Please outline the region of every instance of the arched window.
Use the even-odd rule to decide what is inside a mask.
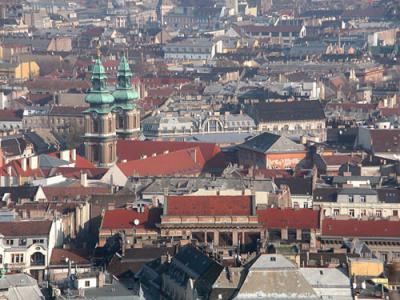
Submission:
[[[113,160],[114,157],[113,152],[113,145],[110,144],[109,147],[109,162],[113,162],[114,158]]]
[[[119,129],[123,129],[124,127],[124,115],[120,114],[119,116],[118,114],[118,127]]]
[[[93,133],[98,133],[99,131],[99,120],[97,119],[92,119],[93,129]]]
[[[95,162],[99,162],[100,158],[99,147],[98,145],[94,145],[93,148],[93,161]]]

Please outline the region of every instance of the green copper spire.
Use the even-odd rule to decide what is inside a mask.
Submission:
[[[117,103],[124,103],[131,102],[138,98],[138,94],[132,87],[131,80],[133,75],[131,71],[127,60],[124,54],[121,59],[118,68],[117,80],[118,78],[117,88],[113,94],[114,97]]]
[[[85,98],[85,101],[90,104],[96,104],[101,105],[106,104],[110,104],[114,102],[114,97],[111,95],[106,86],[106,82],[107,78],[104,67],[101,61],[99,56],[96,60],[92,70],[91,83],[92,81],[92,87],[88,94]]]

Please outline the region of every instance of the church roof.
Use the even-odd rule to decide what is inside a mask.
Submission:
[[[130,69],[129,64],[125,56],[122,56],[118,68],[118,82],[117,89],[113,93],[114,98],[118,102],[127,102],[138,98],[138,94],[132,87],[131,83],[131,79],[133,74]]]
[[[107,89],[105,85],[106,85],[107,76],[106,75],[105,69],[100,59],[101,58],[97,58],[94,65],[92,69],[92,75],[91,79],[92,83],[92,88],[86,96],[85,101],[90,104],[99,104],[97,105],[106,104],[110,104],[114,102],[114,98]]]

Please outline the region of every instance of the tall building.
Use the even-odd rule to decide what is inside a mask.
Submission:
[[[88,109],[84,111],[85,129],[84,141],[85,157],[92,162],[100,167],[108,167],[114,164],[116,160],[116,146],[117,142],[116,125],[115,113],[113,112],[114,98],[106,87],[106,81],[107,79],[104,66],[102,64],[99,55],[98,56],[93,67],[91,80],[92,84],[92,88],[86,96],[85,100],[90,106]]]
[[[140,114],[138,109],[137,111],[134,101],[138,98],[138,94],[132,87],[131,80],[133,75],[129,67],[126,57],[122,56],[118,69],[117,81],[118,81],[116,90],[112,94],[115,100],[113,110],[116,115],[116,131],[119,138],[124,139],[131,139],[137,136],[140,129]]]

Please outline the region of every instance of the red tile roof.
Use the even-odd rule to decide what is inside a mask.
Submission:
[[[22,111],[20,110],[9,110],[5,109],[7,110],[0,110],[0,121],[22,121]]]
[[[117,156],[120,161],[125,160],[138,160],[144,155],[150,156],[154,154],[161,154],[167,151],[172,152],[184,149],[189,149],[195,147],[199,147],[203,156],[206,161],[210,160],[214,156],[221,151],[219,147],[212,143],[200,143],[164,141],[146,141],[124,140],[118,140],[117,145]]]
[[[74,265],[76,264],[81,265],[86,265],[90,264],[90,261],[86,258],[86,254],[81,251],[78,252],[77,250],[64,249],[54,248],[51,255],[50,264],[51,265],[55,266],[56,265],[68,265],[68,263],[67,259],[74,263],[72,264]]]
[[[54,200],[61,201],[65,199],[75,199],[77,198],[82,199],[86,197],[86,196],[90,196],[102,194],[109,194],[111,189],[104,187],[96,187],[70,186],[66,188],[65,186],[48,186],[43,188],[44,193],[49,202]]]
[[[372,148],[374,153],[384,152],[399,153],[400,151],[400,129],[375,129],[368,132],[370,132]]]
[[[144,212],[140,213],[135,210],[121,209],[110,210],[105,212],[102,223],[101,228],[104,229],[123,229],[136,227],[137,228],[155,228],[155,224],[160,223],[160,217],[162,213],[162,209],[158,208],[150,208],[150,209],[146,207]],[[134,222],[135,218],[139,220],[139,225],[135,226]]]
[[[48,235],[50,232],[52,221],[46,220],[41,221],[18,221],[4,222],[0,222],[0,233],[6,237],[10,237],[17,236],[22,237],[35,236],[39,236]]]
[[[358,155],[348,155],[338,154],[340,155],[333,154],[335,155],[330,155],[322,156],[322,158],[327,166],[340,166],[347,163],[357,163],[355,164],[361,163],[362,159],[362,157]]]
[[[282,209],[276,208],[269,208],[262,210],[257,210],[257,214],[259,218],[259,222],[263,224],[265,228],[284,228],[307,229],[315,229],[319,227],[319,211],[308,209],[300,209],[296,210],[291,208]]]
[[[107,171],[109,169],[105,168],[88,168],[68,167],[59,167],[53,172],[51,173],[56,174],[61,174],[65,177],[69,178],[80,179],[82,173],[86,173],[89,180],[90,179],[98,179],[102,177]]]
[[[167,200],[167,215],[194,216],[247,216],[252,215],[252,202],[251,197],[247,196],[169,196]]]
[[[180,175],[195,175],[200,173],[203,169],[205,161],[199,147],[195,147],[193,148],[185,149],[149,157],[143,159],[139,159],[117,164],[118,168],[127,176],[145,176]]]
[[[77,154],[76,155],[76,159],[75,161],[71,161],[71,163],[75,163],[75,168],[84,168],[86,169],[95,168],[97,167],[85,158]],[[54,152],[47,154],[50,156],[60,158],[60,152]]]
[[[291,177],[291,176],[288,171],[289,170],[281,169],[255,169],[254,172],[254,176],[258,177],[267,178],[287,178]]]
[[[396,116],[400,116],[400,107],[391,108],[383,107],[384,108],[380,108],[379,111],[380,115],[386,117]]]
[[[32,177],[44,177],[44,173],[42,169],[38,168],[34,169],[31,169],[28,164],[26,170],[24,171],[21,166],[21,159],[18,160],[14,160],[3,166],[0,173],[4,176],[11,176]],[[8,167],[11,167],[11,174],[8,174]]]
[[[400,238],[400,221],[378,220],[360,220],[356,219],[340,220],[327,218],[322,220],[322,235],[325,236],[352,237],[366,237],[381,238],[379,237],[388,238],[392,237],[395,238]]]
[[[63,91],[76,89],[77,90],[86,90],[90,88],[90,84],[88,81],[80,80],[53,79],[47,78],[38,78],[33,81],[30,81],[26,83],[27,88],[30,90],[38,89],[42,90]]]

